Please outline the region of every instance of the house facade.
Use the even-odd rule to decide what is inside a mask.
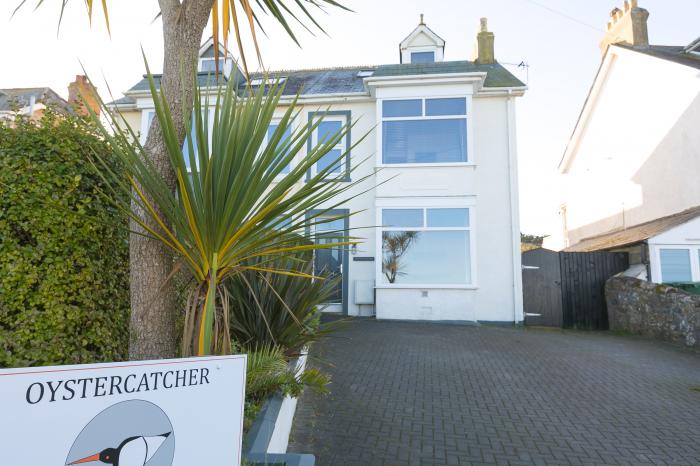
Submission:
[[[630,252],[631,262],[636,264],[635,275],[661,282],[700,280],[697,264],[697,248],[700,244],[700,229],[694,220],[700,201],[700,185],[697,181],[700,165],[700,40],[677,46],[649,45],[647,26],[648,11],[638,6],[637,1],[625,1],[623,7],[613,10],[606,35],[600,45],[603,55],[599,70],[559,166],[563,189],[560,211],[560,229],[544,241],[546,247],[571,251],[617,250]]]
[[[374,315],[381,319],[460,321],[522,322],[522,303],[515,119],[515,98],[524,94],[526,86],[494,60],[493,36],[483,19],[478,37],[479,53],[475,60],[444,61],[445,41],[422,22],[399,44],[399,64],[271,72],[272,77],[285,82],[283,104],[288,104],[298,93],[301,112],[295,124],[300,126],[324,113],[324,121],[308,145],[316,144],[322,132],[333,132],[353,121],[351,133],[334,149],[336,156],[357,143],[336,173],[345,180],[369,176],[372,186],[355,186],[357,197],[335,209],[339,212],[358,212],[341,224],[328,224],[329,229],[350,228],[352,236],[362,236],[361,243],[347,250],[318,251],[315,265],[343,276],[335,297],[325,310],[352,315]],[[155,110],[144,79],[113,103],[132,127],[146,134]],[[207,42],[200,52],[200,77],[205,80],[214,44]],[[248,84],[254,87],[262,82],[261,75],[253,74]],[[228,70],[244,80],[239,69]],[[392,247],[398,243],[407,245],[401,250]]]

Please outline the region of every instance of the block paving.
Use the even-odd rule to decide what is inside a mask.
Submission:
[[[608,333],[483,326],[477,327],[353,319],[343,324],[340,330],[312,347],[311,363],[332,375],[331,393],[323,397],[306,389],[299,402],[288,451],[315,454],[318,466],[427,465],[700,465],[700,353],[664,343]]]

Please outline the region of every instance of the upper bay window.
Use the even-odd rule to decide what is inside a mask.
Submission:
[[[469,160],[467,149],[467,103],[465,97],[452,97],[448,98],[438,98],[387,100],[382,101],[382,163],[387,164],[410,164],[465,163]]]
[[[277,143],[277,150],[280,151],[279,158],[283,158],[289,154],[289,146],[291,142],[292,134],[291,126],[288,125],[284,130],[284,132],[279,136],[279,140]],[[275,134],[279,127],[279,122],[274,122],[269,125],[266,135],[265,143],[266,147],[275,138]],[[291,172],[291,163],[281,169],[280,176],[283,176]]]

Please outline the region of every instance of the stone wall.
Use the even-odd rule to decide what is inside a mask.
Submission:
[[[692,295],[673,287],[652,283],[634,278],[616,276],[607,281],[605,288],[610,330],[621,331],[643,335],[693,347],[700,348],[700,295]]]

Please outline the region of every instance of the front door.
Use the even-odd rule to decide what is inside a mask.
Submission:
[[[315,251],[314,260],[314,273],[317,275],[322,275],[337,281],[335,288],[331,296],[323,310],[326,312],[343,312],[343,276],[344,246],[337,246],[339,247],[324,249],[319,249]],[[316,240],[317,244],[330,244],[340,242],[346,234],[345,229],[345,219],[339,219],[322,224],[316,225]]]

